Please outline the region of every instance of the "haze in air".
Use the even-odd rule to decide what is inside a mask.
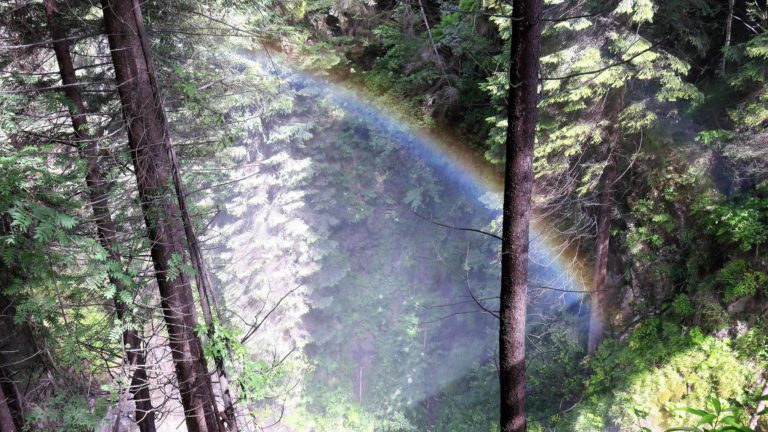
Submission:
[[[767,431],[768,145],[768,8],[763,0],[488,1],[484,0],[204,0],[6,0],[0,8],[0,432],[52,431],[327,432]]]

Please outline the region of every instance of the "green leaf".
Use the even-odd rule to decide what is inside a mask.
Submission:
[[[727,426],[720,429],[718,430],[721,432],[754,432],[753,430],[749,428],[744,426],[735,425],[733,426]]]
[[[720,399],[714,396],[710,398],[711,403],[714,408],[715,412],[715,414],[719,415],[722,410]]]
[[[683,411],[697,416],[702,417],[710,415],[710,413],[706,411],[698,409],[687,407],[681,407],[676,409],[679,411]]]
[[[699,421],[697,422],[697,426],[699,426],[707,424],[712,424],[713,422],[717,417],[717,415],[713,414],[708,414],[706,415],[701,417]]]

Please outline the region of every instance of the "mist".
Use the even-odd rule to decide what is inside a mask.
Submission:
[[[239,329],[254,353],[263,353],[257,360],[265,376],[274,370],[266,401],[250,407],[273,430],[358,430],[364,424],[385,429],[394,424],[402,430],[422,430],[439,422],[441,398],[460,397],[468,383],[486,380],[487,411],[497,411],[495,368],[498,333],[499,238],[501,196],[495,189],[438,143],[380,109],[355,92],[318,77],[294,71],[276,56],[239,53],[233,57],[241,73],[254,75],[274,89],[271,98],[262,98],[242,111],[242,137],[226,152],[232,165],[228,183],[199,203],[220,209],[209,230],[213,249],[208,253],[229,324]],[[573,273],[563,251],[553,246],[545,231],[533,229],[531,237],[531,298],[529,328],[539,328],[565,313],[581,322],[582,275]],[[282,114],[268,118],[260,115],[266,103],[279,106]]]

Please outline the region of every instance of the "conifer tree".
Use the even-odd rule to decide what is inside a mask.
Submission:
[[[64,93],[68,100],[72,124],[76,138],[74,145],[78,147],[78,152],[87,165],[86,182],[89,200],[94,216],[99,243],[107,252],[111,260],[118,264],[122,272],[122,257],[115,244],[116,227],[112,219],[106,180],[101,169],[98,152],[100,138],[92,133],[70,53],[66,32],[60,22],[61,17],[55,0],[45,0],[46,17],[53,41],[53,45],[64,89]],[[151,401],[147,376],[145,355],[141,339],[135,329],[127,325],[123,335],[123,341],[126,348],[126,361],[133,371],[131,379],[130,391],[133,395],[136,407],[135,412],[136,422],[142,432],[155,432],[155,416]],[[114,297],[117,318],[123,324],[129,317],[125,315],[128,308],[123,301],[129,289],[117,276],[110,275],[109,281],[117,288]]]
[[[135,170],[140,199],[151,247],[151,253],[173,356],[181,399],[188,429],[192,431],[216,432],[222,430],[215,399],[200,340],[194,329],[197,324],[194,299],[189,278],[181,266],[185,256],[184,229],[179,208],[173,193],[172,179],[173,171],[168,126],[157,83],[148,41],[145,37],[142,14],[138,1],[102,0],[102,6],[129,143],[130,151]]]
[[[501,274],[499,353],[499,368],[501,405],[501,431],[506,432],[522,432],[527,430],[525,403],[526,388],[525,369],[526,321],[528,280],[529,227],[533,181],[533,156],[537,115],[537,96],[539,68],[542,2],[538,0],[516,0],[513,5],[508,105],[508,123],[506,149],[501,260],[502,265]]]

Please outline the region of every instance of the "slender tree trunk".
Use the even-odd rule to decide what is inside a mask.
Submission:
[[[208,337],[213,338],[215,334],[215,328],[214,313],[220,325],[222,321],[218,303],[212,289],[212,282],[203,257],[201,247],[197,238],[186,202],[186,194],[178,164],[173,148],[169,148],[174,187],[177,197],[192,262],[197,272],[195,276],[201,308],[208,331]],[[215,356],[214,361],[223,404],[225,420],[231,432],[238,432],[237,417],[228,383],[223,356]],[[233,359],[232,349],[228,341],[224,341],[231,361]]]
[[[529,227],[533,178],[532,162],[537,114],[537,96],[540,50],[540,21],[542,6],[541,0],[513,0],[513,7],[508,106],[508,126],[507,130],[501,261],[500,323],[499,346],[500,406],[500,423],[502,432],[522,432],[526,430],[525,395],[526,391],[525,368],[526,305],[527,301],[528,275]]]
[[[760,418],[761,417],[757,414],[766,408],[766,400],[760,400],[755,408],[754,414],[750,418],[748,426],[755,431],[758,426]],[[762,397],[768,395],[768,378],[766,378],[761,394]]]
[[[27,321],[16,323],[17,314],[13,300],[4,294],[10,280],[14,279],[13,271],[0,264],[0,396],[6,406],[1,409],[8,410],[17,430],[22,430],[25,426],[23,404],[24,396],[19,390],[13,376],[14,372],[24,369],[35,369],[35,365],[39,363],[37,357],[38,350],[31,330]],[[0,234],[6,232],[6,222],[0,216]]]
[[[439,66],[443,76],[443,78],[448,84],[448,79],[444,64],[435,43],[429,23],[421,0],[417,0],[419,5],[422,18],[426,27],[427,31],[435,56],[435,61]]]
[[[70,113],[80,155],[87,163],[86,183],[90,202],[96,223],[98,240],[114,262],[121,263],[121,256],[115,246],[115,226],[111,217],[108,201],[107,185],[99,163],[98,152],[98,139],[89,128],[86,112],[70,53],[66,32],[61,24],[61,18],[55,0],[45,0],[46,16],[53,40],[53,44],[66,96],[70,102]],[[155,415],[150,398],[145,361],[145,354],[136,330],[131,329],[123,331],[123,344],[127,346],[126,357],[128,365],[134,369],[130,387],[135,403],[135,419],[142,432],[156,432]],[[116,287],[115,306],[117,316],[120,321],[124,322],[127,306],[120,300],[120,294],[128,288],[116,277],[110,276],[110,282]]]
[[[191,285],[187,275],[172,263],[185,257],[184,229],[172,186],[172,165],[167,122],[158,91],[147,41],[142,39],[143,20],[137,0],[101,0],[125,122],[127,126],[130,150],[136,174],[139,196],[151,245],[151,252],[178,380],[179,391],[185,412],[187,428],[191,432],[217,432],[222,430],[210,378],[208,374],[199,337],[195,334],[196,314]],[[175,278],[168,277],[170,271]]]
[[[732,27],[734,14],[735,0],[729,0],[728,3],[729,4],[726,22],[725,39],[723,52],[723,56],[721,66],[721,75],[725,75],[728,52],[730,47],[732,35]]]
[[[23,398],[18,389],[16,384],[4,366],[8,363],[0,354],[0,380],[3,380],[0,384],[0,396],[4,399],[3,403],[5,407],[0,407],[3,410],[7,409],[11,416],[12,421],[18,430],[23,430],[25,425],[24,422],[24,415],[22,407]],[[0,428],[0,432],[5,429]],[[1,426],[3,421],[0,421]]]
[[[613,198],[612,187],[617,175],[614,156],[609,154],[609,158],[604,169],[601,180],[601,189],[600,206],[597,224],[596,257],[593,284],[590,300],[590,316],[587,354],[593,355],[603,338],[605,333],[604,320],[606,309],[607,289],[606,285],[610,239],[610,227],[613,210]]]
[[[0,387],[0,432],[16,432],[17,430],[16,426],[13,419],[13,416],[9,407],[8,400],[5,395],[1,386]]]
[[[601,178],[600,208],[598,212],[596,246],[596,255],[592,290],[590,298],[590,316],[587,353],[592,356],[605,336],[605,315],[609,308],[607,286],[608,262],[610,247],[610,229],[612,216],[614,211],[613,186],[617,177],[616,161],[614,154],[615,150],[620,144],[622,138],[619,117],[623,104],[623,95],[616,95],[610,108],[611,129],[607,138],[609,142],[607,160]]]

